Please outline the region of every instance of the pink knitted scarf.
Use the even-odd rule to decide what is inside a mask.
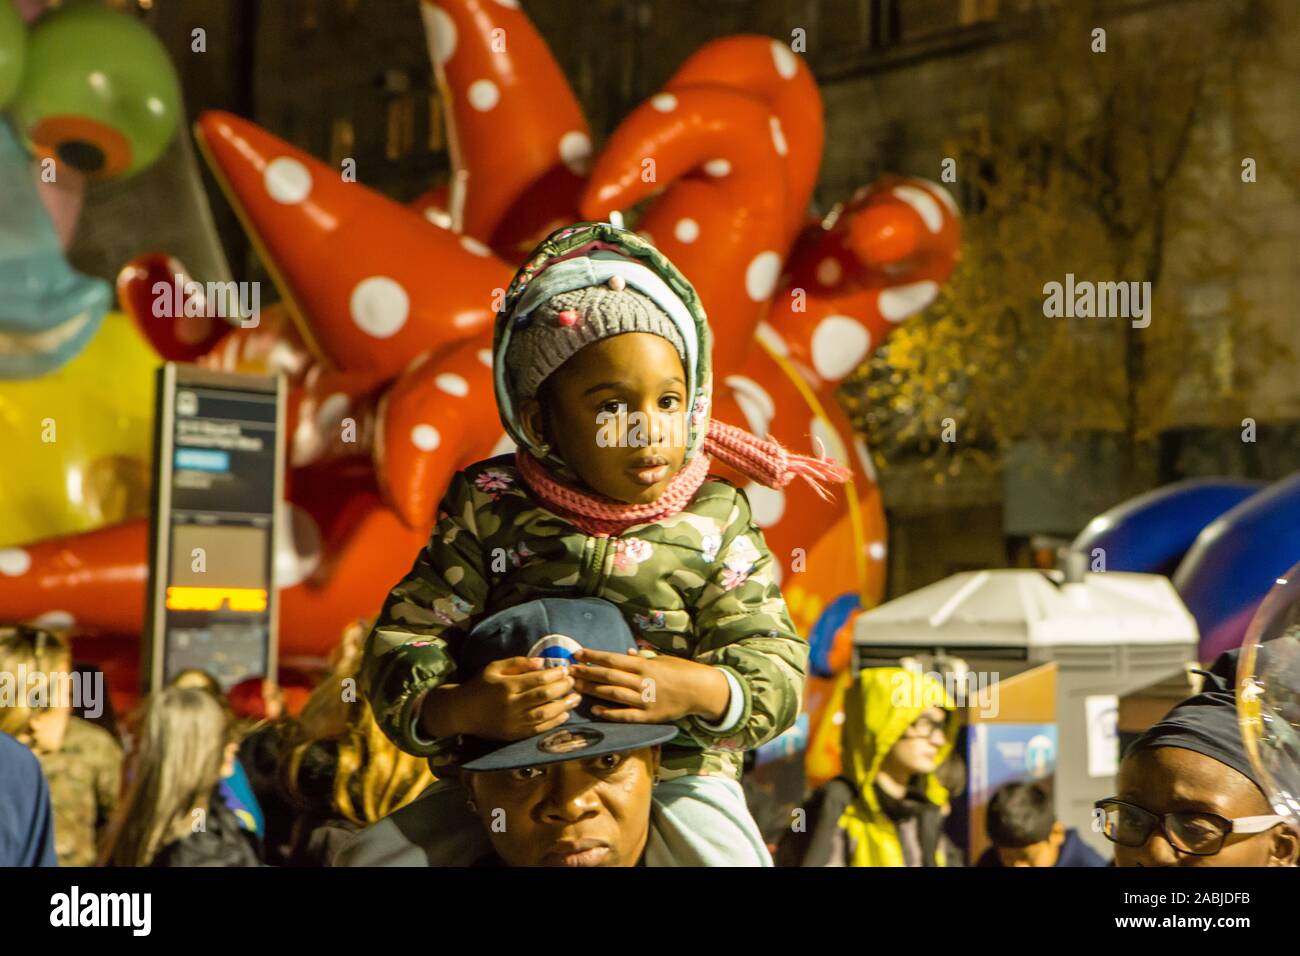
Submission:
[[[602,537],[620,534],[631,526],[655,521],[678,513],[688,505],[708,475],[710,457],[718,459],[751,479],[771,488],[785,488],[796,476],[805,479],[824,500],[831,498],[820,481],[843,483],[853,476],[851,471],[829,459],[793,454],[773,439],[763,440],[740,428],[712,419],[703,446],[704,454],[696,455],[673,478],[657,500],[642,504],[629,504],[576,488],[557,479],[529,452],[517,452],[516,462],[523,479],[544,506],[591,535]]]

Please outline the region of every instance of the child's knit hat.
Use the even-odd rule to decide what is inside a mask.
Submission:
[[[582,222],[557,230],[538,246],[513,278],[497,317],[493,346],[494,388],[503,427],[519,448],[536,456],[553,473],[571,482],[577,477],[554,449],[534,447],[521,423],[518,410],[523,401],[534,396],[544,379],[584,346],[622,332],[645,331],[665,336],[682,355],[689,412],[686,459],[699,455],[708,431],[712,382],[710,333],[706,316],[692,286],[667,258],[640,236],[608,223]]]
[[[517,332],[506,358],[518,398],[525,399],[535,396],[544,380],[584,347],[612,336],[632,332],[651,333],[667,339],[675,348],[685,368],[689,360],[683,336],[671,318],[646,295],[631,288],[621,276],[614,275],[604,284],[556,294],[533,312],[529,323]]]

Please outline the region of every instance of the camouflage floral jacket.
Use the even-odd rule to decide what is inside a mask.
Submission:
[[[772,571],[773,561],[743,492],[725,480],[709,478],[683,512],[607,538],[592,537],[540,506],[521,483],[512,454],[480,462],[454,475],[440,508],[438,523],[407,576],[392,589],[367,641],[361,680],[382,729],[402,750],[429,757],[434,770],[455,764],[455,739],[420,743],[412,734],[415,700],[426,690],[454,678],[459,642],[485,614],[540,597],[597,596],[621,608],[641,648],[724,667],[737,679],[746,697],[739,722],[723,733],[712,732],[696,717],[678,721],[680,735],[664,747],[661,778],[693,773],[740,775],[742,752],[770,740],[794,723],[800,707],[808,645],[795,631]]]

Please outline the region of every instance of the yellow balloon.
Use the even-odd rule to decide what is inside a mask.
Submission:
[[[92,529],[148,513],[151,469],[154,372],[162,361],[125,313],[109,312],[89,345],[62,369],[32,380],[0,380],[0,490],[0,547]]]

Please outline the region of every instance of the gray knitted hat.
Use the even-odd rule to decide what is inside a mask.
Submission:
[[[535,396],[545,379],[585,346],[622,333],[639,332],[660,335],[673,345],[685,366],[688,361],[686,346],[676,324],[651,298],[629,287],[617,276],[604,285],[596,285],[554,295],[532,313],[531,321],[516,332],[507,355],[507,363],[519,400]]]

